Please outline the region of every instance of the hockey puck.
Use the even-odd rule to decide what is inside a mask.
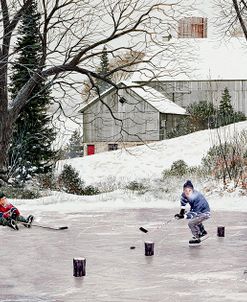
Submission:
[[[139,230],[145,233],[149,232],[148,231],[148,230],[142,227],[140,227]]]
[[[131,246],[130,249],[135,249],[136,247],[135,246]]]

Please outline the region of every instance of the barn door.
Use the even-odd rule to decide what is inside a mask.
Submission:
[[[87,145],[87,155],[91,155],[95,154],[95,145]]]

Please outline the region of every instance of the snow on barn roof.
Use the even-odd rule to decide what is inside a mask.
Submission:
[[[131,80],[133,82],[144,82],[156,79],[160,81],[172,81],[215,80],[243,80],[247,79],[247,51],[244,38],[237,38],[233,37],[226,41],[218,41],[212,38],[194,39],[180,39],[172,38],[166,45],[173,47],[174,52],[166,54],[162,52],[153,59],[153,64],[141,63],[138,70],[132,75]],[[158,53],[159,49],[157,49],[152,51]]]
[[[117,85],[120,86],[125,86],[127,90],[128,89],[132,91],[160,112],[162,113],[182,115],[186,115],[186,110],[173,102],[167,98],[161,93],[156,90],[155,89],[148,86],[136,86],[136,84],[127,82],[121,82]],[[95,97],[88,103],[84,105],[80,112],[82,112],[88,107],[92,104],[99,100],[99,97]],[[101,98],[105,97],[107,95],[115,90],[115,87],[112,87],[105,91],[101,94]]]
[[[216,41],[212,39],[207,38],[205,39],[200,39],[190,42],[194,45],[195,53],[197,57],[195,61],[190,62],[191,69],[195,68],[190,77],[190,79],[199,80],[208,80],[212,79],[225,80],[230,80],[247,79],[247,71],[246,67],[247,61],[247,53],[245,45],[245,40],[241,38],[231,38],[226,42],[222,42]],[[193,66],[197,65],[196,68]]]
[[[135,87],[129,88],[137,94],[144,100],[147,102],[161,113],[168,113],[173,114],[184,115],[186,114],[186,110],[170,100],[163,95],[163,94],[152,88],[147,86],[144,86],[140,87]]]

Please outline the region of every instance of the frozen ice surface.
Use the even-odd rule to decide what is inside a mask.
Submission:
[[[112,211],[100,212],[73,213],[64,215],[53,212],[39,213],[38,221],[58,225],[69,225],[69,230],[55,231],[33,227],[29,229],[21,227],[18,232],[6,227],[0,227],[1,244],[0,253],[1,264],[0,275],[0,302],[10,302],[115,302],[139,301],[146,302],[181,302],[214,302],[247,301],[247,218],[246,213],[236,212],[215,212],[210,220],[206,221],[205,225],[210,237],[199,247],[188,247],[188,241],[191,236],[185,220],[178,221],[174,220],[167,224],[163,224],[175,214],[171,209],[124,209]],[[87,262],[86,277],[73,278],[73,270],[72,263],[73,257],[85,257]],[[153,240],[155,244],[155,255],[148,257],[144,255],[144,240]],[[225,226],[226,238],[217,238],[217,227],[221,225]],[[141,225],[150,231],[146,234],[138,231]],[[136,249],[129,249],[134,245]]]

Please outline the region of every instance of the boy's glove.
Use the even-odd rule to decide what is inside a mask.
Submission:
[[[10,209],[7,213],[6,211],[3,215],[3,219],[4,218],[8,220],[12,219],[15,220],[17,219],[18,214],[18,210],[15,208]]]
[[[185,214],[185,209],[181,209],[180,213],[179,214],[175,214],[174,217],[177,219],[183,219]]]
[[[18,214],[16,210],[14,209],[15,210],[11,211],[10,218],[14,220],[18,220],[17,219]]]
[[[2,217],[6,219],[9,219],[10,217],[10,212],[6,212],[2,214],[4,215]]]

